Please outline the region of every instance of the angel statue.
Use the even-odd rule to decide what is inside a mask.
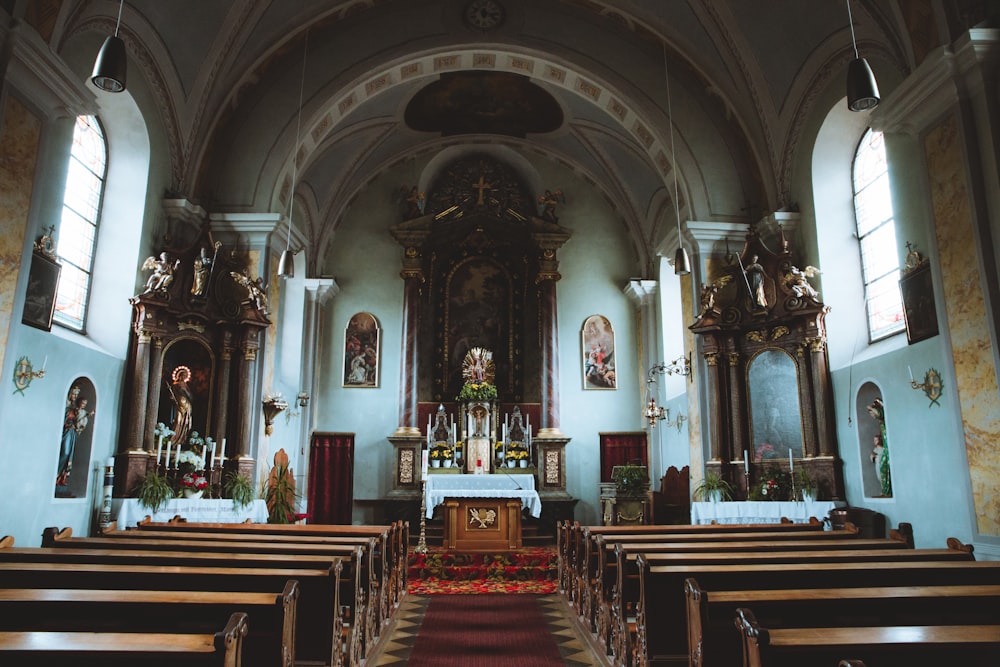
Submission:
[[[403,220],[409,220],[414,219],[424,214],[426,201],[424,193],[419,191],[418,186],[413,186],[408,189],[405,185],[400,188],[398,194],[397,201],[401,203],[403,208]]]
[[[719,276],[715,281],[706,284],[702,284],[701,289],[700,301],[702,309],[701,314],[707,314],[715,309],[715,304],[716,296],[721,287],[725,286],[733,277],[729,275]]]
[[[148,293],[160,290],[166,290],[173,281],[174,272],[180,265],[180,259],[171,261],[169,254],[165,251],[160,253],[159,257],[151,256],[147,258],[141,266],[141,270],[152,270],[153,272],[147,280],[144,292]]]
[[[808,278],[813,278],[821,273],[816,267],[808,266],[802,271],[793,265],[790,265],[789,269],[783,272],[781,281],[783,286],[791,291],[796,296],[800,298],[807,297],[814,299],[819,299],[819,294],[815,288],[808,282]]]
[[[234,281],[248,290],[248,298],[244,303],[253,303],[258,311],[265,316],[268,314],[268,301],[266,293],[266,286],[263,282],[263,278],[259,277],[255,280],[251,279],[245,271],[242,273],[230,271],[230,274]]]
[[[555,210],[558,203],[565,203],[566,201],[564,194],[560,189],[552,190],[547,189],[544,193],[538,197],[538,202],[541,207],[540,216],[544,219],[554,222],[558,222]]]

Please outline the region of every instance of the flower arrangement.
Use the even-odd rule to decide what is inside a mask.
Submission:
[[[770,459],[777,458],[778,455],[775,449],[771,444],[763,443],[756,448],[756,460]]]
[[[440,460],[447,459],[451,459],[453,455],[453,450],[448,447],[440,445],[435,445],[430,449],[429,458]]]
[[[506,454],[507,458],[518,461],[523,460],[528,458],[528,452],[526,449],[518,447],[509,447]]]
[[[487,382],[466,382],[455,399],[459,401],[486,401],[496,399],[498,395],[496,386]]]
[[[777,467],[772,465],[763,472],[758,483],[753,489],[752,498],[755,500],[771,500],[775,501],[786,500],[789,498],[791,485],[790,475],[786,472]]]
[[[208,485],[208,479],[197,472],[188,472],[181,477],[179,482],[182,489],[189,489],[199,491],[204,490]]]
[[[177,458],[177,466],[187,465],[190,466],[192,470],[204,470],[200,454],[198,454],[193,450],[190,449],[181,451]]]

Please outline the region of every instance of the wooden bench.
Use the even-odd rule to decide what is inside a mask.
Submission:
[[[346,607],[343,622],[349,627],[350,645],[358,644],[357,648],[352,648],[350,654],[357,652],[363,657],[373,644],[380,627],[373,607],[368,604],[376,587],[372,558],[368,557],[374,547],[374,538],[354,538],[350,541],[360,540],[364,544],[306,544],[256,541],[197,539],[171,539],[108,537],[73,537],[69,529],[59,530],[48,528],[43,532],[42,547],[61,548],[74,548],[121,549],[154,551],[172,551],[269,554],[276,564],[291,556],[301,554],[339,558],[343,569],[339,582],[341,588],[339,592],[340,604]]]
[[[64,667],[68,664],[97,664],[110,667],[134,667],[137,663],[147,667],[175,667],[179,664],[189,667],[240,667],[242,658],[242,642],[248,631],[247,614],[234,613],[219,632],[196,634],[174,633],[112,632],[0,632],[0,660],[5,666]]]
[[[961,665],[965,667],[995,667],[1000,655],[1000,625],[938,625],[916,626],[824,627],[773,629],[761,627],[750,610],[740,608],[735,623],[742,637],[743,667],[773,667],[832,664],[847,656],[871,665],[906,665],[910,667],[945,665]]]
[[[611,630],[610,624],[613,593],[617,584],[617,561],[616,550],[621,550],[633,560],[636,553],[659,554],[687,554],[700,562],[711,562],[713,554],[741,553],[764,554],[780,551],[819,552],[834,550],[857,551],[868,551],[910,549],[909,545],[902,539],[883,538],[879,539],[843,538],[833,535],[828,539],[795,539],[794,534],[773,539],[707,542],[667,542],[645,543],[626,542],[604,543],[604,536],[597,536],[597,551],[596,571],[590,574],[589,592],[584,595],[584,620],[605,644],[609,642]]]
[[[381,551],[386,554],[388,588],[386,597],[388,603],[395,609],[406,590],[406,577],[408,565],[409,523],[401,520],[387,525],[377,525],[373,526],[341,524],[256,524],[252,523],[230,524],[202,522],[190,522],[179,518],[168,522],[155,523],[145,519],[136,526],[139,530],[168,531],[187,533],[199,533],[203,532],[334,537],[351,536],[364,536],[380,538],[387,533]]]
[[[342,563],[338,560],[329,570],[285,568],[279,563],[265,568],[243,567],[207,567],[176,565],[76,563],[61,563],[57,568],[46,562],[0,562],[0,588],[90,589],[172,591],[270,592],[281,590],[290,579],[298,582],[299,595],[296,615],[295,654],[298,661],[312,661],[339,667],[344,664],[359,665],[362,660],[360,637],[355,629],[351,628],[346,641],[339,594]]]
[[[251,630],[243,642],[243,665],[266,667],[293,667],[295,663],[295,627],[299,584],[291,579],[280,593],[246,593],[242,592],[48,589],[0,588],[0,632],[121,632],[124,628],[130,633],[154,633],[166,631],[189,634],[211,633],[224,620],[239,612],[245,613]]]
[[[932,581],[938,584],[1000,584],[1000,562],[981,562],[962,560],[929,561],[925,560],[867,562],[847,560],[823,562],[796,562],[664,565],[650,566],[645,554],[639,553],[636,560],[638,573],[636,610],[634,623],[635,637],[631,636],[629,618],[613,616],[615,655],[627,658],[627,664],[644,665],[663,661],[680,660],[687,662],[688,638],[684,581],[694,577],[706,589],[728,590],[749,587],[760,590],[835,587],[865,587],[922,585]],[[613,614],[621,614],[624,606],[616,599]],[[636,590],[625,590],[624,598],[636,594]],[[909,549],[893,553],[908,554]]]
[[[583,554],[580,560],[580,570],[574,575],[578,578],[575,609],[584,622],[593,628],[597,628],[602,603],[606,605],[610,588],[606,582],[614,580],[615,560],[612,551],[617,543],[628,543],[634,551],[644,550],[673,549],[680,551],[722,551],[724,543],[737,544],[755,541],[754,549],[761,550],[765,541],[774,543],[776,548],[783,543],[801,543],[813,542],[831,544],[847,539],[853,543],[857,538],[857,532],[852,526],[841,530],[798,532],[774,531],[724,532],[712,533],[664,535],[648,534],[633,535],[629,534],[600,533],[593,535],[584,530]],[[900,536],[892,541],[892,546],[899,547],[907,546]],[[889,544],[884,537],[882,542],[869,542],[870,545]],[[675,544],[689,544],[690,548],[670,547]],[[748,549],[744,547],[731,549],[742,552]],[[700,550],[696,544],[704,544]],[[789,547],[779,547],[785,550]]]
[[[688,635],[688,654],[691,667],[727,666],[738,664],[741,658],[741,637],[733,622],[738,608],[751,608],[759,623],[769,628],[799,627],[803,626],[924,625],[1000,623],[1000,585],[939,585],[790,589],[704,590],[694,578],[685,580]]]

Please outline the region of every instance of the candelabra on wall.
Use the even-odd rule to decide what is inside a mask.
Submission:
[[[679,432],[687,418],[679,412],[677,418],[671,422],[669,408],[657,406],[655,396],[652,395],[652,386],[656,384],[655,375],[678,375],[688,377],[692,382],[691,354],[687,353],[668,363],[660,363],[650,368],[647,374],[646,386],[649,397],[644,409],[643,415],[647,420],[650,428],[655,427],[657,421],[665,421],[665,426],[675,426]]]

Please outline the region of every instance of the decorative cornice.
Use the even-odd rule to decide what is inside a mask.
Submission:
[[[79,115],[94,115],[98,112],[95,96],[64,63],[51,50],[41,39],[36,32],[23,23],[16,23],[12,29],[0,25],[0,42],[6,42],[10,48],[10,58],[5,75],[5,80],[19,90],[24,97],[38,106],[51,118],[74,118]]]
[[[319,306],[323,306],[331,299],[339,293],[340,288],[333,278],[308,278],[304,280],[304,289],[310,300],[317,302]]]
[[[655,280],[634,278],[630,280],[623,290],[625,295],[629,297],[640,306],[645,306],[655,302],[655,297],[658,292],[658,282]]]

